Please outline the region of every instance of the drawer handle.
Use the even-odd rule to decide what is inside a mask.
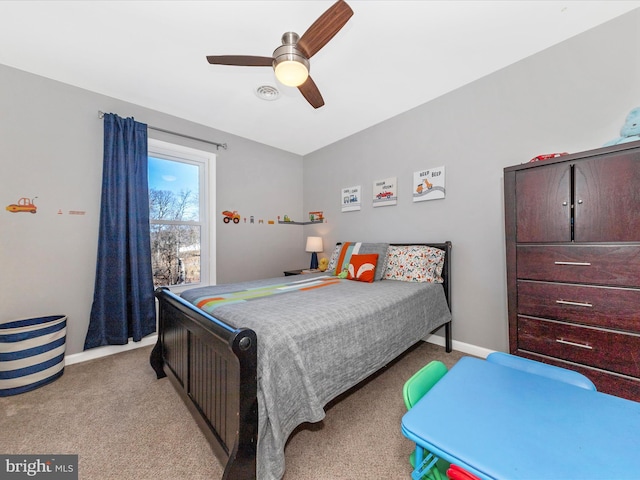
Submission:
[[[582,266],[589,266],[592,264],[589,262],[579,262],[559,261],[555,261],[554,264],[557,265],[563,265]]]
[[[575,306],[592,307],[594,306],[590,303],[584,302],[577,302],[560,300],[556,300],[556,303],[559,304]]]
[[[572,346],[574,346],[591,350],[593,347],[589,345],[567,341],[562,339],[556,339],[556,342]]]

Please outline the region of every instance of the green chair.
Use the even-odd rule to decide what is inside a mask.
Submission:
[[[403,388],[403,395],[406,408],[409,410],[447,373],[447,368],[445,364],[439,361],[432,361],[422,368],[406,381]],[[441,459],[437,459],[436,463],[427,471],[422,475],[421,479],[434,480],[447,480],[446,472],[450,465],[449,463]],[[410,457],[410,465],[415,468],[415,450]],[[423,459],[429,456],[430,452],[424,451]]]

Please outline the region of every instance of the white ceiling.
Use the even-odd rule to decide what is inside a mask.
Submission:
[[[11,1],[0,1],[0,63],[160,111],[302,155],[311,152],[417,106],[640,6],[640,1],[539,1],[409,1],[347,0],[355,14],[344,27],[311,61],[311,74],[325,99],[325,106],[315,111],[295,88],[278,85],[270,67],[234,67],[207,64],[205,56],[231,54],[271,56],[284,32],[292,30],[301,35],[334,2],[330,0],[302,1]],[[276,85],[281,93],[279,100],[269,102],[259,99],[254,91],[259,85]]]

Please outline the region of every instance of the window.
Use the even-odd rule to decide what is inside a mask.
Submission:
[[[155,287],[162,286],[176,287],[215,283],[215,251],[214,247],[215,235],[212,230],[215,226],[215,222],[209,222],[209,211],[214,211],[215,207],[212,203],[215,197],[209,190],[209,185],[214,185],[215,154],[149,139],[148,152],[149,199],[150,209],[150,228],[153,280]]]

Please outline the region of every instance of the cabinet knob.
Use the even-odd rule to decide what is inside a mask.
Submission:
[[[582,204],[583,202],[584,201],[580,199],[579,201],[578,199],[578,204]]]
[[[567,200],[566,202],[565,200],[562,204],[563,206],[567,206],[568,204]]]

